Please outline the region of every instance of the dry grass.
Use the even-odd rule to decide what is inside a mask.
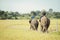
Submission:
[[[42,33],[40,30],[40,24],[38,30],[39,31],[34,31],[29,29],[29,25],[28,20],[0,20],[0,40],[60,40],[60,19],[58,19],[58,32],[54,32],[56,31],[56,19],[52,19],[51,22],[49,29],[49,33]]]

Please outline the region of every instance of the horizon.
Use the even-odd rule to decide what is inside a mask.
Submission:
[[[16,11],[20,13],[30,13],[28,12],[39,10],[40,12],[43,8],[44,9],[47,11],[51,8],[54,10],[52,11],[56,11],[60,12],[60,7],[59,3],[60,5],[60,0],[0,0],[0,10],[9,11],[11,11],[16,12]]]

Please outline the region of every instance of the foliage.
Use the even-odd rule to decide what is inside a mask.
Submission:
[[[29,18],[33,15],[32,14],[38,17],[36,18],[39,19],[41,15],[41,11],[37,10],[38,11],[32,11],[29,13],[21,14],[23,13],[16,12],[12,12],[4,11],[0,10],[0,19],[5,19],[3,20],[8,19],[31,19]],[[49,18],[60,18],[60,12],[53,12],[53,9],[48,9],[50,10],[46,12],[46,16]]]

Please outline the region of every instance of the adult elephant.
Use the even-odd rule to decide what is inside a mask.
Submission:
[[[46,12],[44,10],[42,13],[42,17],[40,19],[40,24],[42,33],[43,32],[47,32],[50,24],[50,18],[49,20],[46,16]]]
[[[37,30],[38,28],[39,23],[37,19],[31,19],[33,20],[29,21],[30,25],[30,29]]]

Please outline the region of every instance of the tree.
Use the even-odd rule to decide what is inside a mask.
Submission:
[[[7,20],[8,18],[8,11],[6,11],[4,15]]]
[[[41,13],[38,9],[36,12],[37,16],[38,15]]]
[[[14,17],[15,15],[15,19],[19,19],[17,18],[20,14],[17,12],[16,11]]]
[[[51,7],[49,10],[49,13],[52,13],[53,11],[53,9]]]
[[[5,11],[1,11],[1,12],[0,16],[1,14],[1,19],[6,19],[5,16]]]
[[[31,11],[31,14],[35,16],[37,15],[35,11]]]

